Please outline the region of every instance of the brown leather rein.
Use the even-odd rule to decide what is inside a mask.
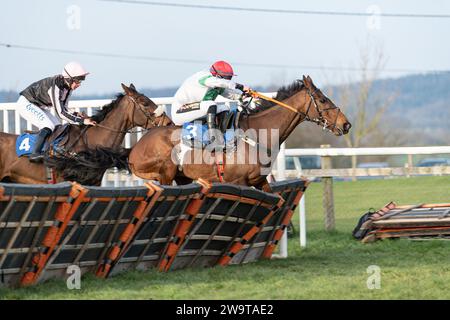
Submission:
[[[134,120],[135,116],[136,106],[140,107],[139,108],[143,113],[146,117],[146,123],[143,128],[145,128],[150,124],[154,126],[154,127],[158,127],[162,125],[164,122],[166,115],[164,114],[158,117],[154,117],[153,113],[148,112],[150,111],[145,110],[143,106],[137,102],[134,98],[128,95],[126,95],[133,103],[134,105],[132,117],[132,127],[136,126]],[[137,131],[129,130],[118,130],[99,124],[94,125],[98,127],[114,132],[119,133],[137,133],[144,132],[148,129],[135,130]]]
[[[307,121],[313,122],[319,125],[323,125],[323,130],[328,129],[326,130],[332,131],[334,128],[342,133],[342,130],[336,126],[338,117],[340,112],[340,108],[336,107],[336,106],[324,109],[320,109],[315,100],[314,95],[319,89],[317,89],[311,93],[309,89],[306,87],[310,100],[306,112],[302,112],[291,106],[275,99],[264,95],[258,92],[251,90],[247,93],[251,96],[255,98],[260,98],[274,103],[295,113],[303,115]],[[328,124],[328,120],[323,117],[323,112],[329,110],[333,109],[338,109],[338,111],[334,123],[330,125]],[[319,116],[318,118],[311,118],[309,115],[309,111],[312,103],[315,109]]]

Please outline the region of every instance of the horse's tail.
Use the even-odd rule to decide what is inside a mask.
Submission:
[[[78,152],[76,155],[60,154],[45,157],[45,165],[56,170],[63,178],[64,180],[71,181],[75,181],[82,184],[89,185],[100,185],[103,175],[107,169],[115,167],[121,170],[125,170],[129,171],[128,158],[131,149],[114,149],[99,146],[94,149],[89,149]]]

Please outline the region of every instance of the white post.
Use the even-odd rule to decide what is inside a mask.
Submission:
[[[9,110],[5,109],[3,111],[3,132],[7,133],[11,133],[9,131],[9,118],[8,111]]]
[[[285,143],[282,143],[280,147],[280,151],[277,158],[277,181],[280,181],[285,180]],[[287,258],[288,254],[288,252],[287,248],[288,244],[287,230],[286,228],[280,240],[280,252],[279,256],[282,258]]]
[[[15,126],[15,134],[20,135],[21,131],[20,124],[20,116],[18,111],[16,110],[14,110]]]
[[[305,194],[303,194],[299,204],[299,233],[300,247],[306,247],[306,221],[305,200]],[[297,171],[297,175],[299,178],[303,176],[301,162],[299,158],[294,159],[294,161],[295,167]]]
[[[127,133],[125,137],[125,148],[127,148],[127,149],[131,148],[131,134],[129,133]],[[125,186],[132,186],[133,184],[132,178],[132,174],[131,174],[127,175]],[[119,172],[118,175],[120,174]]]
[[[299,216],[299,224],[300,242],[300,246],[302,247],[306,247],[306,220],[305,201],[305,194],[303,194],[301,200],[300,199]]]

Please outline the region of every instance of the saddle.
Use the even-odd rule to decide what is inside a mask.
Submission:
[[[194,121],[183,124],[182,131],[182,144],[191,148],[204,148],[211,143],[208,133],[208,129],[206,119],[202,118]],[[219,113],[216,117],[216,127],[221,131],[224,136],[224,140],[227,145],[235,145],[236,139],[234,131],[238,128],[238,122],[240,114],[237,110]]]
[[[44,152],[47,152],[52,147],[56,149],[62,149],[68,142],[69,138],[70,124],[62,124],[64,125],[59,125],[57,126],[52,134],[47,140],[43,148]]]
[[[56,151],[61,151],[68,142],[69,138],[70,124],[65,124],[56,126],[53,132],[47,139],[45,143],[43,148],[43,152],[46,153],[50,152],[51,150]],[[31,131],[25,131],[25,133],[19,136],[16,141],[16,153],[18,157],[31,155],[36,140],[37,132]]]

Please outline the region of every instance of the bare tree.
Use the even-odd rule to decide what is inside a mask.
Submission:
[[[349,147],[359,147],[372,135],[378,134],[378,140],[380,137],[380,122],[385,112],[394,100],[394,96],[387,97],[381,94],[377,96],[373,96],[373,88],[374,82],[379,76],[385,65],[386,60],[380,47],[373,49],[369,44],[361,50],[360,57],[360,71],[357,79],[350,79],[343,85],[339,89],[339,98],[344,112],[348,115],[350,115],[352,126],[350,133],[344,136],[345,143]],[[357,156],[352,156],[352,168],[356,168],[357,162]]]

